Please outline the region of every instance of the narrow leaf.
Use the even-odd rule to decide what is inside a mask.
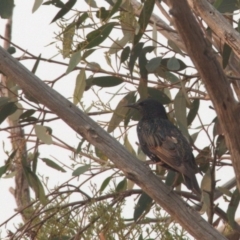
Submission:
[[[17,107],[13,102],[10,102],[6,104],[0,109],[0,124],[10,115],[17,111],[18,108]]]
[[[192,102],[190,110],[187,117],[187,124],[188,126],[191,125],[191,124],[195,118],[198,112],[200,103],[199,99],[196,99]]]
[[[65,170],[53,161],[47,158],[41,158],[42,161],[46,163],[46,165],[47,165],[52,168],[59,171],[63,172],[67,172]]]
[[[145,0],[144,5],[140,14],[138,24],[139,22],[140,29],[137,35],[134,36],[134,46],[139,42],[141,38],[145,31],[150,19],[155,4],[155,0]]]
[[[186,108],[186,100],[184,95],[181,89],[180,89],[176,96],[174,100],[174,107],[176,119],[179,127],[182,132],[187,138],[189,137],[187,125]]]
[[[130,53],[130,47],[128,46],[124,48],[121,54],[120,60],[120,64],[121,63],[125,62],[128,58]]]
[[[235,229],[236,224],[235,219],[235,214],[239,204],[240,199],[240,195],[238,189],[237,187],[233,193],[232,197],[227,210],[227,216],[229,225],[234,229]]]
[[[43,1],[44,0],[35,0],[32,10],[32,14],[33,13],[42,5]]]
[[[110,181],[112,178],[112,176],[108,177],[103,181],[103,182],[100,188],[100,192],[104,191],[104,190],[108,185]]]
[[[225,43],[223,48],[222,59],[222,64],[224,70],[228,64],[229,59],[232,51],[232,49],[229,45]]]
[[[148,93],[150,97],[159,101],[163,104],[167,104],[171,103],[171,100],[164,92],[157,89],[156,88],[148,87],[147,90],[148,88]]]
[[[15,103],[16,107],[17,105],[17,110],[15,112],[10,115],[9,114],[9,119],[13,121],[17,121],[22,114],[23,112],[22,105],[19,103]]]
[[[98,77],[92,78],[92,84],[95,85],[99,86],[100,87],[113,87],[118,85],[122,83],[123,83],[123,82],[122,78],[113,76],[105,76],[101,77]]]
[[[37,69],[40,62],[41,56],[41,54],[40,54],[37,59],[33,67],[32,72],[34,74],[35,74]]]
[[[68,0],[56,15],[51,22],[52,23],[59,19],[60,18],[62,18],[65,14],[69,12],[75,4],[77,0],[69,0],[69,2]]]
[[[81,69],[81,70],[76,79],[76,81],[73,97],[73,102],[75,105],[80,102],[81,99],[83,95],[84,90],[85,92],[86,82],[86,78],[85,69]]]
[[[70,59],[68,67],[66,71],[66,73],[68,73],[72,71],[77,65],[80,61],[81,59],[81,53],[82,52],[78,51],[74,53],[73,53]]]
[[[167,63],[167,68],[171,71],[178,71],[180,68],[180,64],[178,60],[179,59],[177,59],[174,57],[173,57],[169,59]]]
[[[118,192],[125,191],[127,187],[127,180],[125,177],[123,180],[119,182],[116,188],[116,192]]]
[[[151,206],[152,202],[153,201],[151,197],[149,197],[146,193],[142,193],[139,199],[134,212],[134,221],[137,221],[138,219],[144,212],[149,210]]]
[[[115,129],[125,117],[126,117],[129,110],[129,108],[125,107],[128,104],[133,102],[135,94],[135,92],[131,92],[129,93],[121,99],[117,106],[109,123],[109,125],[107,131],[110,133],[115,130]]]
[[[89,164],[84,166],[79,167],[72,172],[72,176],[78,176],[86,172],[86,170],[87,172],[90,167],[91,167]]]
[[[26,111],[20,115],[19,119],[22,119],[27,118],[33,115],[36,111],[37,110],[31,109],[30,109]]]

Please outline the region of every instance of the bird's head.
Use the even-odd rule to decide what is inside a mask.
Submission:
[[[165,109],[161,103],[156,100],[152,99],[144,99],[146,100],[139,101],[133,104],[126,105],[126,107],[137,109],[141,114],[144,117],[149,117],[151,118],[156,117],[165,118],[163,119],[168,119]]]

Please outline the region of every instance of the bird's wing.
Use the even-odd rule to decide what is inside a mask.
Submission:
[[[149,136],[146,136],[146,140],[150,152],[160,158],[162,162],[166,163],[168,165],[179,172],[191,178],[193,173],[195,175],[195,169],[194,160],[192,155],[192,151],[187,141],[178,129],[170,123],[166,123],[166,126],[158,126],[156,131]]]
[[[190,165],[188,164],[191,164],[185,161],[187,160],[182,158],[185,157],[184,150],[182,145],[181,138],[180,140],[174,137],[170,136],[166,136],[163,140],[162,138],[162,144],[160,145],[149,147],[149,150],[155,155],[159,158],[165,163],[174,169],[183,174],[190,177],[191,178],[194,171],[194,169],[191,169]]]

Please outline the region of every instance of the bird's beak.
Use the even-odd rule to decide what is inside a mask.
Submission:
[[[130,103],[132,104],[125,105],[124,107],[133,108],[138,109],[138,104],[134,103]]]

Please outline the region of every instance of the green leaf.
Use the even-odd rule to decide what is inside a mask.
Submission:
[[[126,190],[127,188],[127,180],[125,177],[123,180],[119,182],[117,186],[115,191],[117,192],[121,192]]]
[[[1,167],[0,168],[0,179],[4,173],[5,174],[8,168],[8,167],[9,166],[5,165]]]
[[[134,212],[134,221],[137,221],[140,216],[146,211],[146,212],[149,211],[150,208],[153,200],[152,199],[152,198],[145,193],[142,193],[139,199]]]
[[[22,119],[27,118],[33,115],[36,111],[37,110],[31,109],[30,109],[26,111],[20,115],[19,119]]]
[[[80,16],[79,17],[76,22],[76,27],[78,30],[79,27],[89,16],[87,12],[85,12]]]
[[[232,51],[232,49],[229,45],[225,43],[223,49],[222,60],[222,64],[224,70],[228,64],[229,59]]]
[[[62,18],[65,14],[69,12],[75,4],[77,0],[68,0],[56,15],[51,22],[52,23],[59,19],[60,18]]]
[[[162,58],[163,57],[155,57],[157,58],[153,58],[147,63],[146,68],[149,73],[155,73],[158,69],[161,64]]]
[[[128,137],[129,136],[125,135],[124,140],[124,145],[129,152],[133,155],[136,156],[136,153],[134,149],[129,141]]]
[[[80,61],[81,59],[81,53],[82,52],[78,51],[74,53],[73,53],[70,59],[68,67],[66,71],[66,74],[72,71],[77,65]]]
[[[4,19],[10,18],[12,16],[14,5],[14,1],[12,0],[1,0],[0,3],[0,17]]]
[[[35,0],[32,10],[32,14],[33,13],[42,5],[43,1],[44,0]]]
[[[40,156],[39,152],[35,152],[32,159],[32,169],[35,174],[36,172],[38,160],[39,154]]]
[[[167,63],[167,68],[171,71],[178,71],[180,68],[180,64],[178,60],[179,59],[177,59],[174,57],[173,57],[169,59]]]
[[[179,127],[181,131],[185,136],[185,137],[189,138],[188,130],[187,125],[186,108],[186,100],[184,95],[181,89],[180,89],[176,96],[174,100],[174,104],[175,116]]]
[[[64,7],[64,3],[60,0],[49,0],[51,1],[44,2],[43,5],[54,5],[56,7],[60,8]]]
[[[138,24],[139,22],[140,29],[137,35],[134,36],[134,46],[138,43],[139,43],[140,40],[145,31],[150,19],[155,4],[155,0],[145,0],[144,5],[140,14]]]
[[[132,76],[132,74],[134,66],[135,63],[140,54],[143,47],[144,43],[140,42],[141,43],[137,43],[133,48],[131,52],[129,63],[128,65],[129,69],[129,70]]]
[[[85,92],[86,82],[86,78],[85,69],[81,69],[79,74],[78,75],[76,79],[75,87],[73,97],[73,102],[75,105],[80,102],[81,99],[83,95],[84,90]]]
[[[200,214],[204,214],[206,212],[209,218],[210,216],[210,210],[212,206],[211,203],[211,201],[209,193],[203,191],[202,194],[201,198],[202,202],[202,207],[200,211]]]
[[[27,122],[36,122],[38,119],[34,117],[29,117],[19,120],[20,123]]]
[[[15,103],[16,107],[17,105],[17,110],[15,112],[8,116],[10,120],[15,121],[17,121],[23,112],[22,105],[19,103]]]
[[[139,56],[139,61],[140,75],[142,78],[147,76],[148,72],[146,68],[147,61],[146,56],[147,53],[151,53],[154,49],[154,47],[152,46],[146,46],[148,47],[144,47],[141,51],[141,52]]]
[[[96,156],[105,161],[109,160],[108,159],[108,158],[101,150],[96,147],[95,148],[95,152]]]
[[[86,3],[92,8],[98,8],[97,4],[96,4],[95,0],[85,0]]]
[[[124,48],[121,54],[120,60],[120,64],[121,63],[125,62],[128,58],[130,53],[130,47],[128,46]]]
[[[115,14],[119,9],[120,5],[121,7],[122,1],[123,0],[117,0],[110,12],[108,18],[109,18]]]
[[[109,183],[112,178],[112,176],[108,177],[102,182],[100,189],[100,192],[103,192],[106,187],[107,187]]]
[[[178,177],[177,181],[179,178],[179,174],[173,171],[169,170],[166,177],[165,184],[169,186],[175,187],[175,186],[179,184],[176,184],[176,178]],[[180,180],[179,185],[181,182]]]
[[[234,229],[235,229],[236,224],[235,219],[235,214],[239,204],[240,199],[240,195],[238,189],[237,187],[233,193],[232,197],[227,210],[227,216],[229,225]]]
[[[193,133],[190,137],[190,143],[193,145],[195,142],[200,132],[200,131]]]
[[[18,110],[17,106],[12,102],[10,102],[6,104],[1,107],[0,112],[0,124],[9,116]]]
[[[171,71],[173,70],[169,68],[170,66],[171,68],[173,64],[172,64],[169,66],[169,63],[170,59],[173,59],[174,63],[175,63],[177,59],[178,63],[176,66],[178,67],[178,68],[177,72],[178,71],[184,70],[187,66],[186,65],[182,60],[178,59],[174,58],[176,59],[170,58],[163,58],[161,62],[161,67],[167,69],[165,70],[169,70]]]
[[[45,164],[46,162],[46,165],[54,169],[62,172],[67,172],[65,170],[53,161],[47,158],[41,158],[41,159]]]
[[[47,203],[47,199],[45,195],[44,189],[39,179],[35,173],[31,171],[31,170],[24,159],[22,163],[23,165],[23,169],[27,180],[31,188],[34,190],[36,198],[39,198],[40,202],[44,205]]]
[[[216,142],[216,147],[217,155],[219,158],[224,154],[226,153],[228,149],[226,145],[225,138],[223,135],[219,135]]]
[[[212,181],[211,172],[211,168],[208,168],[208,169],[204,176],[203,177],[201,184],[201,189],[206,192],[211,192],[212,190]]]
[[[35,125],[35,132],[37,137],[44,143],[50,145],[48,144],[52,144],[53,140],[52,142],[52,138],[49,134],[46,127],[41,125]]]
[[[72,172],[72,176],[78,176],[86,172],[87,170],[88,172],[88,169],[92,166],[88,164],[88,165],[83,166],[79,167]]]
[[[41,56],[41,54],[40,54],[37,59],[35,63],[31,72],[34,74],[35,74],[37,69],[40,62]]]
[[[81,59],[84,60],[93,53],[96,49],[92,49],[84,51],[83,55]]]
[[[62,52],[63,58],[65,58],[69,56],[71,49],[73,38],[75,31],[75,22],[71,23],[65,28],[65,29],[63,33],[63,48]]]
[[[113,76],[101,76],[103,77],[98,77],[92,78],[92,84],[95,85],[96,85],[100,87],[113,87],[118,85],[122,83],[123,83],[123,82],[122,78]]]
[[[148,93],[150,97],[157,100],[163,104],[167,104],[171,103],[171,100],[164,92],[157,89],[156,88],[148,87],[147,90],[148,88]]]
[[[113,43],[109,48],[108,54],[115,54],[122,49],[123,49],[123,48],[129,41],[129,37],[127,36],[123,36],[119,41],[118,39],[113,42]]]
[[[89,49],[87,48],[92,48],[99,45],[100,44],[108,37],[114,27],[117,23],[113,22],[110,22],[99,28],[98,29],[91,32],[86,36],[87,40],[87,42],[85,46],[82,48]]]
[[[109,123],[107,131],[108,132],[110,133],[115,130],[115,129],[120,123],[126,117],[128,112],[129,112],[129,108],[125,107],[127,104],[132,103],[135,97],[135,92],[129,92],[128,94],[121,99],[116,108]]]
[[[99,11],[96,12],[96,17],[101,19],[102,21],[106,21],[108,18],[110,11],[105,9],[105,7],[101,7],[99,10]]]
[[[195,118],[198,112],[200,103],[199,99],[196,99],[192,102],[190,110],[187,117],[187,124],[188,126],[191,125],[191,124]]]

